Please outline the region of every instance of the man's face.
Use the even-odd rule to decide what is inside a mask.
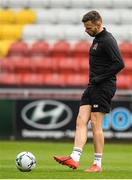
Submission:
[[[85,31],[87,33],[91,36],[93,37],[97,36],[95,35],[98,34],[100,26],[98,22],[97,23],[93,23],[90,21],[88,21],[84,23]]]

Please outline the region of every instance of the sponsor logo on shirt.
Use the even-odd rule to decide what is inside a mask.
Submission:
[[[95,43],[93,46],[93,50],[96,50],[98,46],[98,43]]]
[[[98,108],[100,106],[98,104],[94,104],[93,106],[94,108]]]

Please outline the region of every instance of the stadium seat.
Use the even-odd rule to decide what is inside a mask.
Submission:
[[[15,16],[14,12],[10,9],[0,9],[0,24],[13,24],[15,21]]]
[[[18,24],[33,24],[34,23],[36,19],[36,15],[34,10],[30,9],[24,9],[17,11],[15,14],[15,23]]]
[[[61,73],[70,74],[68,73],[79,72],[80,70],[80,64],[77,63],[79,62],[75,60],[77,59],[71,58],[61,58],[58,63],[59,65],[58,69],[59,67],[59,72]]]
[[[81,73],[87,74],[88,76],[89,67],[89,63],[88,58],[84,57],[86,58],[79,57],[81,58],[76,58],[76,62],[79,64]]]
[[[86,86],[88,83],[88,76],[87,75],[79,74],[70,74],[66,75],[66,85],[70,87],[86,87]]]
[[[12,43],[12,44],[9,49],[8,56],[11,57],[24,57],[29,56],[29,52],[30,54],[29,49],[29,48],[27,43],[22,41],[17,41],[19,42]]]
[[[65,0],[67,1],[59,0],[50,0],[50,4],[51,2],[50,7],[53,8],[69,8],[71,5],[71,0]]]
[[[132,55],[131,58],[127,59],[126,58],[124,62],[125,64],[125,68],[124,68],[122,73],[125,72],[123,73],[128,74],[132,76]]]
[[[5,61],[4,64],[5,67],[4,70],[8,70],[10,72],[17,73],[21,73],[19,74],[32,71],[31,64],[31,60],[28,58],[18,58],[20,59],[16,58],[10,58],[3,60]]]
[[[118,75],[117,78],[117,88],[120,89],[131,89],[132,87],[132,79],[130,74],[130,76],[128,75],[123,76],[125,75]]]
[[[37,25],[25,25],[23,28],[22,35],[22,39],[25,41],[30,41],[28,40],[33,41],[41,40],[42,38],[42,36],[41,31],[43,27],[40,25],[41,26]]]
[[[14,41],[10,40],[0,40],[0,57],[4,57],[8,55],[8,52],[11,45]]]
[[[111,32],[118,42],[125,41],[129,42],[131,39],[131,34],[130,27],[132,26],[128,25],[120,25],[122,26],[116,25],[108,25],[107,27],[106,25],[106,29],[108,26],[108,30]]]
[[[48,73],[44,75],[44,84],[47,86],[62,87],[66,86],[66,76],[64,74],[54,73],[50,74],[52,73],[48,74]]]
[[[28,0],[8,0],[7,2],[7,6],[10,8],[27,8],[28,6]]]
[[[70,44],[68,42],[64,41],[59,41],[55,43],[54,43],[52,47],[51,48],[51,56],[54,57],[58,57],[58,58],[62,57],[66,57],[70,56]]]
[[[30,51],[30,55],[33,57],[45,57],[49,55],[49,44],[45,41],[37,41],[33,43],[32,44]]]
[[[34,0],[28,0],[29,6],[31,8],[44,8],[45,9],[50,7],[50,0],[36,0],[38,1]]]
[[[22,26],[20,25],[0,25],[0,29],[1,33],[0,31],[0,36],[2,40],[20,40],[22,36]]]
[[[65,35],[65,39],[70,41],[85,40],[87,39],[88,41],[91,40],[91,37],[86,34],[85,32],[85,28],[81,25],[76,26],[70,25],[68,26],[67,24],[67,28],[63,29]]]
[[[58,17],[58,9],[44,9],[40,8],[38,9],[34,9],[34,10],[36,14],[36,23],[39,24],[54,24],[59,23],[58,19],[57,15]]]
[[[121,24],[121,15],[119,10],[117,9],[108,9],[104,8],[106,9],[97,9],[100,14],[101,14],[103,21],[104,24],[111,24],[109,25],[113,24],[116,25],[117,24]],[[105,2],[109,2],[111,1],[107,1]]]
[[[92,0],[91,3],[92,8],[97,8],[95,9],[99,8],[103,8],[101,9],[106,8],[111,8],[112,6],[112,0]]]
[[[21,85],[26,86],[42,86],[43,84],[43,76],[41,74],[31,73],[25,73],[21,75]]]
[[[41,40],[45,40],[50,42],[51,41],[57,41],[58,39],[60,40],[64,39],[64,28],[66,27],[54,25],[46,25],[38,24],[40,25],[36,24],[38,25],[27,25],[23,27],[23,31],[22,38],[24,40],[30,40],[34,41]]]
[[[132,43],[124,42],[123,42],[119,44],[119,46],[121,53],[123,57],[123,58],[127,59],[125,58],[131,58],[132,56]]]
[[[50,42],[51,41],[65,40],[66,39],[65,34],[65,30],[67,27],[68,26],[58,25],[45,25],[41,31],[41,38],[45,40]]]
[[[132,13],[131,9],[120,9],[119,8],[118,13],[120,17],[120,23],[123,25],[127,24],[125,25],[129,24],[127,25],[132,25],[132,20],[131,22],[132,17]]]
[[[73,24],[71,25],[76,24],[80,24],[81,22],[79,16],[78,10],[76,9],[61,9],[56,12],[57,19],[59,24]]]
[[[0,7],[3,8],[7,8],[8,6],[8,0],[0,0]]]
[[[113,6],[112,7],[116,9],[117,8],[131,8],[132,6],[132,1],[130,0],[124,0],[126,1],[122,0],[112,0],[112,4]]]
[[[92,0],[71,0],[71,4],[70,7],[73,8],[87,8],[85,9],[90,8],[92,7]]]
[[[30,61],[31,59],[31,64],[30,65],[34,72],[41,73],[52,73],[52,59],[50,58],[45,58],[47,57],[43,58],[31,58]]]
[[[88,55],[89,49],[91,45],[88,41],[79,41],[75,43],[72,50],[72,56],[76,58],[88,58]]]
[[[12,63],[13,65],[12,60],[11,62],[9,58],[3,58],[0,62],[0,67],[2,72],[12,72],[13,70],[13,68]]]
[[[17,86],[21,84],[21,75],[20,74],[8,73],[2,73],[0,77],[0,83],[1,85],[5,85],[10,87],[11,86]]]

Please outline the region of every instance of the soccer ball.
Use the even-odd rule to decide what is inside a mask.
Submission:
[[[28,172],[35,168],[36,164],[36,159],[34,155],[30,152],[23,152],[19,153],[16,157],[16,166],[19,170],[24,172]]]

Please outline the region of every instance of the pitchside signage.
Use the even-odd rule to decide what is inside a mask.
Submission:
[[[77,100],[36,100],[32,101],[28,100],[20,100],[16,102],[16,137],[19,138],[38,138],[45,139],[49,138],[51,139],[72,138],[74,137],[75,129],[75,122],[78,111],[79,105],[79,101]],[[132,126],[132,115],[130,111],[131,102],[119,102],[115,101],[117,102],[113,102],[111,113],[107,114],[104,119],[103,123],[103,127],[106,139],[107,138],[132,138],[132,132],[131,134]],[[91,125],[89,121],[88,128],[89,126],[89,134],[88,132],[89,137],[92,137]]]

